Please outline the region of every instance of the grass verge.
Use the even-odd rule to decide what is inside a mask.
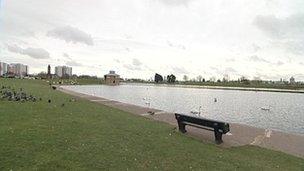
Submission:
[[[278,152],[251,146],[224,149],[212,144],[203,143],[174,131],[171,126],[153,121],[124,112],[120,110],[97,104],[81,99],[70,103],[71,96],[51,89],[47,83],[39,80],[0,79],[0,87],[3,85],[15,87],[16,89],[23,88],[26,92],[42,98],[42,101],[21,103],[0,100],[0,170],[126,170],[237,170],[304,170],[304,159],[299,158]],[[52,99],[52,103],[47,103],[48,99]]]

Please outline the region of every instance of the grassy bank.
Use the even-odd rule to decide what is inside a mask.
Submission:
[[[0,79],[0,88],[3,85],[15,87],[17,89],[22,87],[26,92],[42,98],[42,101],[21,103],[17,102],[0,101],[0,170],[103,170],[107,169],[118,170],[188,170],[192,169],[199,170],[233,170],[237,169],[244,170],[304,170],[304,160],[283,153],[250,146],[226,149],[210,144],[203,143],[174,131],[172,127],[166,124],[156,122],[115,109],[79,99],[74,102],[70,102],[71,96],[52,90],[45,81],[37,80]],[[52,102],[48,103],[49,98]]]
[[[96,85],[101,84],[103,83],[102,79],[98,78],[71,78],[67,79],[69,78],[64,79],[58,78],[54,78],[52,79],[44,79],[42,80],[47,81],[55,85],[60,85],[58,84],[67,85],[73,85],[71,84],[80,85]]]

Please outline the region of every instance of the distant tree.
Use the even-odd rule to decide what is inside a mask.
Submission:
[[[155,76],[154,80],[156,83],[163,82],[163,78],[160,74],[156,73]]]
[[[253,81],[261,81],[263,80],[259,77],[255,77],[254,76]]]
[[[239,80],[241,81],[239,82],[246,84],[250,84],[250,80],[248,79],[244,76],[242,76]]]
[[[215,82],[216,80],[216,78],[215,77],[211,77],[209,81],[211,82]]]
[[[229,75],[225,74],[222,80],[224,82],[229,82]]]
[[[167,82],[170,83],[175,83],[176,79],[176,76],[172,74],[170,75],[168,75],[167,78]]]
[[[243,82],[248,80],[245,76],[241,76],[239,80],[241,81],[239,82]]]
[[[200,74],[197,78],[198,83],[199,82],[202,82],[203,78]]]
[[[203,77],[202,82],[206,82],[205,77],[204,79]]]
[[[190,82],[197,82],[196,78],[192,78],[191,80],[190,78]]]
[[[36,75],[42,79],[46,79],[47,77],[47,73],[45,72],[41,72]]]
[[[188,81],[188,77],[189,76],[185,75],[184,74],[183,79],[186,83]]]

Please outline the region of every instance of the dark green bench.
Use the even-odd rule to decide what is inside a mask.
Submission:
[[[225,134],[229,132],[230,131],[229,124],[224,122],[217,121],[204,118],[187,115],[175,113],[175,117],[178,123],[179,131],[183,133],[186,133],[186,125],[187,125],[203,129],[207,130],[214,131],[215,138],[215,142],[218,144],[222,143],[223,142],[222,138],[222,134]]]

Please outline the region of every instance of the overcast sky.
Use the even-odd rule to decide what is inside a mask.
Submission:
[[[110,70],[114,70],[124,77],[151,78],[156,72],[164,75],[174,73],[181,79],[183,75],[187,75],[191,78],[200,75],[208,79],[211,77],[222,78],[225,74],[234,79],[243,75],[250,78],[257,77],[264,79],[274,79],[294,77],[298,80],[304,80],[304,0],[260,0],[256,1],[248,0],[63,0],[0,0],[0,61],[11,63],[16,62],[29,65],[31,74],[46,70],[48,64],[73,66],[73,73],[103,76]]]

